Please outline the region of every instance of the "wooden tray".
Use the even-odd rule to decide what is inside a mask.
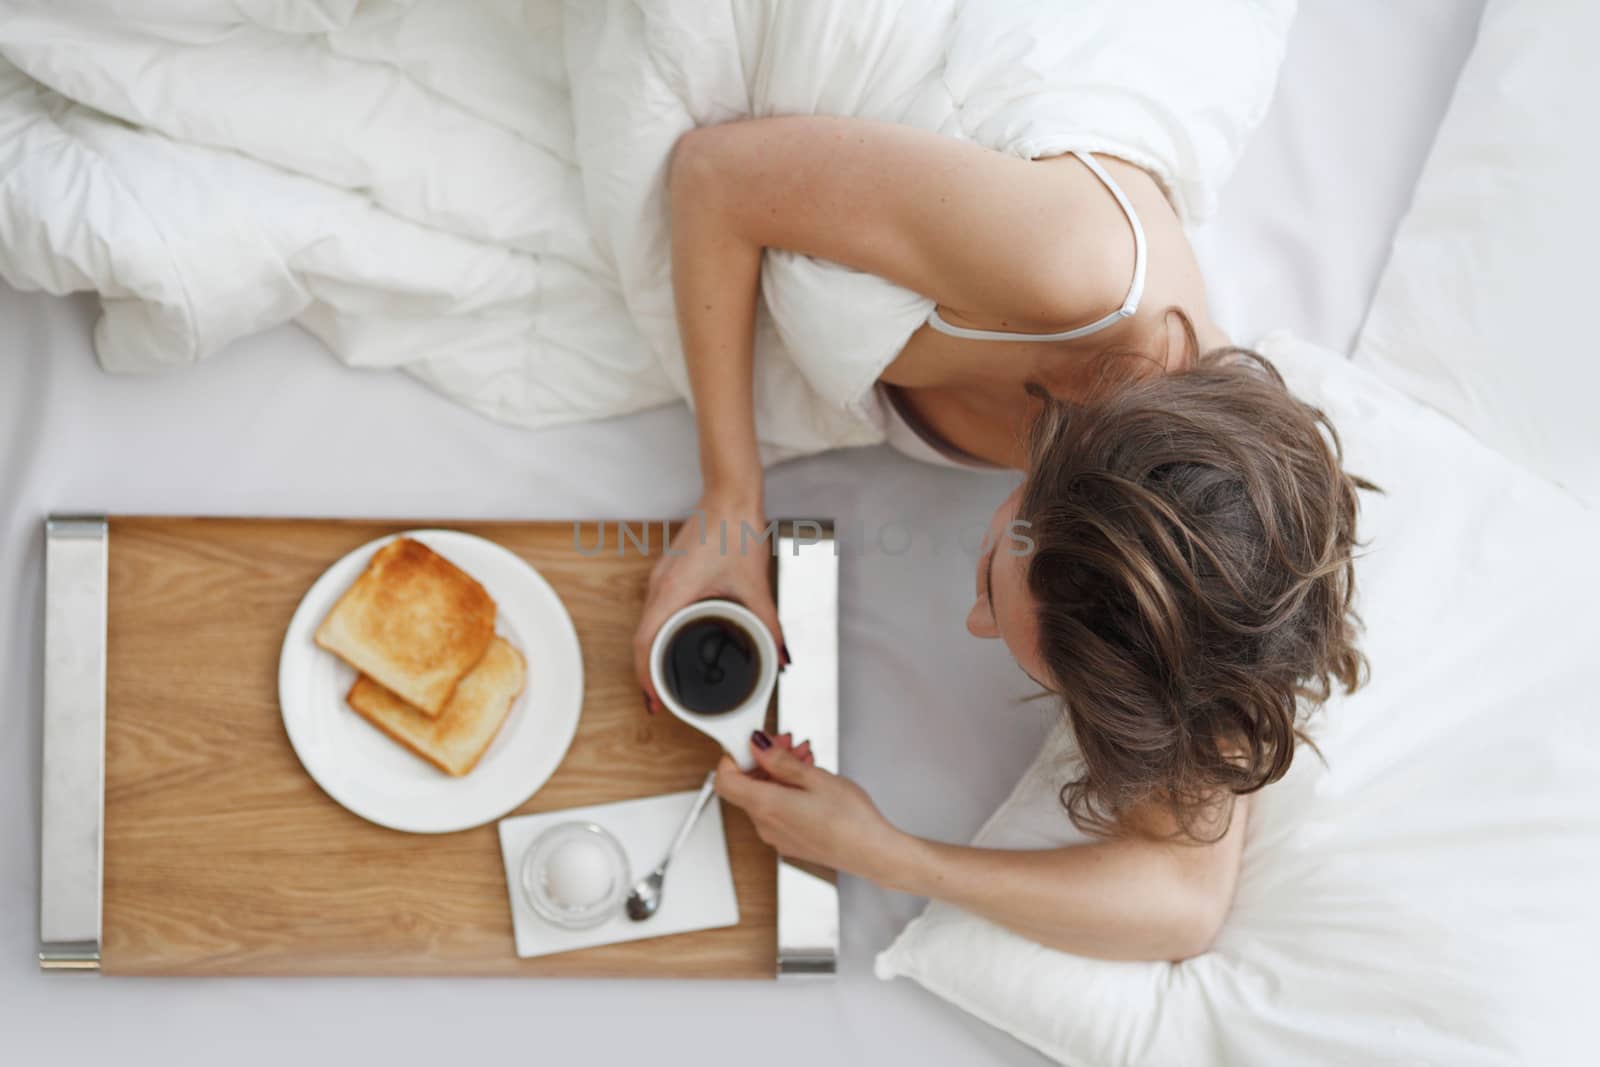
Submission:
[[[277,667],[283,634],[302,595],[329,564],[374,537],[436,523],[176,518],[112,518],[106,522],[103,863],[99,968],[107,974],[362,974],[771,977],[778,972],[777,861],[738,809],[726,808],[727,839],[741,915],[740,925],[527,960],[515,956],[506,884],[494,825],[447,835],[412,835],[386,830],[354,816],[329,799],[303,770],[284,732],[277,699]],[[593,555],[597,529],[565,522],[448,524],[497,542],[532,563],[556,589],[573,617],[582,648],[585,678],[583,713],[574,743],[555,775],[518,813],[538,812],[696,788],[716,756],[715,745],[668,715],[647,716],[631,668],[631,640],[663,529],[656,522],[648,553],[631,542],[619,552],[613,524],[606,552]],[[44,819],[63,804],[47,776]],[[51,767],[51,696],[47,677],[46,767]]]

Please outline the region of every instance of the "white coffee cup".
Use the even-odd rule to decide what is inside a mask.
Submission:
[[[766,711],[777,679],[779,654],[775,639],[756,614],[736,602],[720,598],[694,602],[676,612],[661,626],[652,642],[649,659],[652,684],[663,705],[676,717],[716,740],[743,770],[751,770],[755,764],[750,748],[750,734],[764,725]],[[747,633],[754,640],[760,667],[757,680],[750,694],[736,707],[726,712],[707,714],[694,711],[681,704],[666,681],[664,667],[665,654],[672,640],[686,625],[704,618],[726,619]]]

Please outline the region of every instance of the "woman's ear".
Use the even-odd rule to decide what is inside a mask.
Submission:
[[[969,611],[966,621],[966,627],[969,633],[981,639],[996,639],[1000,636],[988,597],[980,593]]]

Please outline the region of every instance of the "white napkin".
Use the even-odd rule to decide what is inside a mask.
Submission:
[[[615,836],[628,856],[631,881],[642,877],[657,865],[698,794],[698,790],[511,818],[499,822],[499,832],[513,918],[517,956],[527,958],[620,942],[736,925],[740,920],[727,851],[720,798],[714,798],[669,868],[660,909],[650,919],[636,923],[619,911],[597,926],[582,930],[565,930],[542,919],[528,903],[521,884],[521,864],[526,849],[538,835],[551,826],[568,821],[594,822]]]

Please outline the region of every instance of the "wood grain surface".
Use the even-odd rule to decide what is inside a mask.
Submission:
[[[418,974],[771,978],[776,971],[775,858],[737,808],[725,808],[727,836],[741,916],[739,926],[518,960],[495,825],[447,835],[409,835],[371,825],[330,800],[302,769],[284,731],[277,698],[277,669],[282,638],[300,598],[328,565],[370,539],[428,523],[115,517],[110,523],[103,971],[109,974]],[[577,737],[555,776],[517,813],[538,812],[696,788],[716,757],[716,745],[665,713],[648,717],[632,673],[630,642],[662,531],[655,523],[650,556],[630,544],[618,554],[614,524],[608,524],[607,553],[588,557],[577,552],[572,522],[448,524],[499,543],[533,564],[559,593],[574,619],[583,651],[586,692]],[[596,545],[592,525],[582,532],[584,547]]]

